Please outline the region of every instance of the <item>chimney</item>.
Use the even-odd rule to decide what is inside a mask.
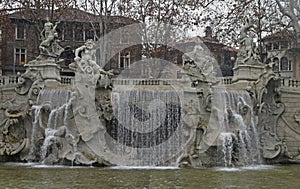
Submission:
[[[205,31],[205,37],[203,38],[209,39],[211,39],[209,40],[213,39],[212,34],[212,28],[210,26],[206,26],[204,33]]]

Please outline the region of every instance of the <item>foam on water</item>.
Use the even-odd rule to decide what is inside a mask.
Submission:
[[[219,167],[213,168],[217,171],[231,172],[244,171],[257,171],[270,170],[275,168],[277,166],[265,165],[252,165],[252,166],[236,167]]]
[[[116,166],[112,167],[107,168],[109,169],[125,170],[132,170],[136,169],[147,170],[171,170],[180,169],[179,167],[175,167],[161,166]]]

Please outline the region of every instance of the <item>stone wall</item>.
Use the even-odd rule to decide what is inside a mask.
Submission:
[[[289,152],[291,156],[295,156],[299,154],[300,142],[300,100],[299,102],[300,94],[300,88],[296,87],[282,87],[280,91],[281,91],[280,100],[284,105],[285,106],[285,110],[278,120],[277,131],[278,137],[284,141],[287,145],[288,151]]]

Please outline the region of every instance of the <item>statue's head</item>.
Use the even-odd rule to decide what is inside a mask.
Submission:
[[[44,27],[47,31],[48,28],[48,30],[52,28],[53,28],[53,24],[51,22],[47,21],[44,25]]]
[[[92,39],[88,39],[85,43],[85,45],[88,49],[92,49],[94,46],[94,41]]]

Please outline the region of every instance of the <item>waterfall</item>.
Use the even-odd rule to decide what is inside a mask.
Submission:
[[[220,112],[223,112],[224,117],[220,117],[220,122],[221,131],[219,139],[222,154],[223,154],[224,165],[229,167],[232,166],[247,166],[255,164],[261,164],[261,159],[259,147],[259,143],[258,134],[256,128],[256,123],[254,115],[252,110],[253,110],[251,98],[246,91],[235,91],[231,90],[215,89],[213,98],[215,102],[214,105]]]
[[[31,161],[35,159],[35,154],[36,148],[35,143],[36,145],[36,132],[38,128],[39,124],[39,118],[42,107],[43,106],[32,106],[31,109],[33,113],[32,129],[31,134],[30,140],[29,153],[29,160]]]
[[[41,91],[40,92],[37,99],[37,104],[43,105],[44,104],[50,104],[52,109],[58,108],[59,107],[67,103],[70,97],[70,92],[69,90],[59,89],[45,89]]]
[[[41,155],[41,161],[43,161],[46,157],[48,152],[48,148],[52,143],[56,143],[54,135],[56,131],[56,130],[48,128],[46,128],[45,131],[45,138],[43,144],[41,148],[41,152],[40,157]]]
[[[179,149],[182,145],[184,140],[182,132],[181,121],[181,110],[180,93],[172,90],[121,90],[113,89],[113,105],[116,119],[115,119],[113,124],[107,130],[113,142],[110,146],[110,150],[117,154],[120,158],[119,166],[120,165],[147,166],[160,165],[171,160],[173,158],[174,162]]]
[[[49,154],[48,152],[51,145],[57,144],[57,137],[61,137],[62,135],[66,135],[68,126],[67,119],[70,110],[70,106],[68,103],[70,96],[70,91],[62,89],[51,89],[49,90],[42,90],[39,94],[37,101],[37,105],[32,106],[33,115],[32,130],[30,142],[29,157],[36,161],[38,160],[42,162]],[[37,140],[40,140],[43,135],[44,137],[44,141],[42,141],[42,144],[37,144]],[[46,120],[46,125],[43,125],[42,120]]]
[[[228,167],[232,166],[233,151],[234,145],[233,147],[234,142],[236,139],[235,135],[234,135],[231,133],[226,133],[224,132],[220,134],[220,136],[223,142],[222,145],[222,151],[224,155],[224,163],[226,167]]]

